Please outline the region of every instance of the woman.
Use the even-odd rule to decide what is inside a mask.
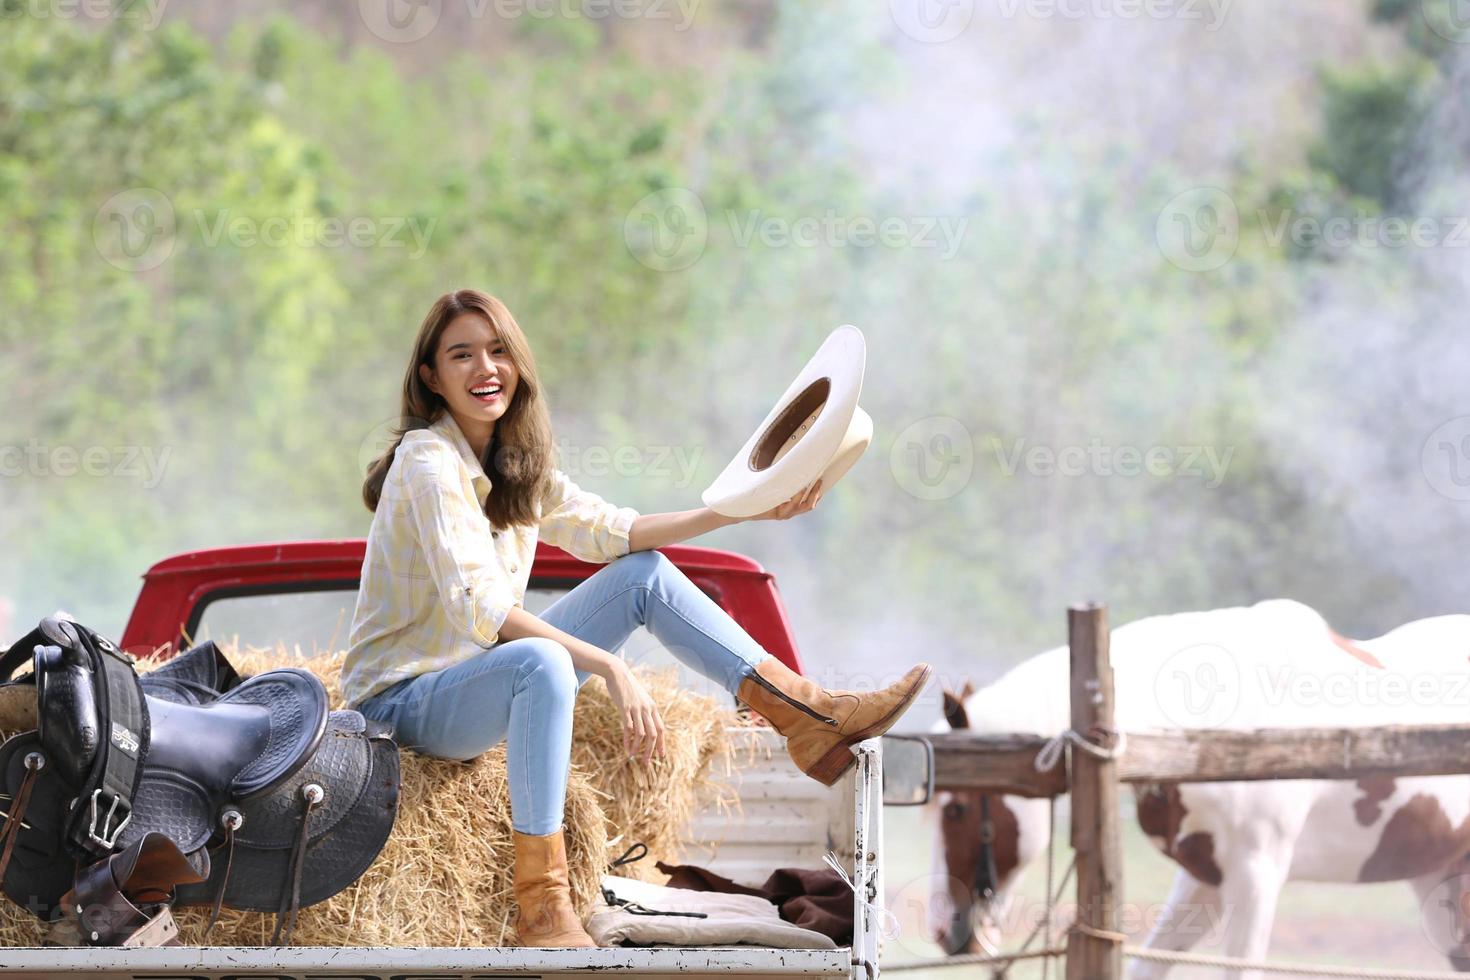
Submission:
[[[435,757],[468,760],[507,739],[519,940],[526,947],[594,946],[571,905],[562,830],[575,694],[592,673],[601,676],[622,716],[625,748],[647,763],[664,752],[664,722],[645,688],[614,653],[638,625],[645,625],[678,659],[726,687],[788,737],[788,750],[804,772],[830,785],[854,761],[848,745],[886,730],[921,691],[930,669],[918,664],[897,684],[872,693],[828,692],[791,671],[763,649],[655,548],[737,522],[707,509],[644,515],[580,489],[555,467],[547,403],[526,337],[501,301],[475,290],[460,290],[438,298],[420,328],[404,383],[399,441],[368,469],[363,501],[374,512],[342,679],[344,698],[366,716],[391,724],[400,745]],[[587,561],[609,563],[537,616],[521,607],[538,536]],[[812,509],[822,493],[819,481],[805,491],[754,519],[785,519]]]

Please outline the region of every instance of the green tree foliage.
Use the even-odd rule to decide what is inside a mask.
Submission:
[[[1313,166],[1330,175],[1347,194],[1366,199],[1375,206],[1395,213],[1408,205],[1408,171],[1413,165],[1413,141],[1421,126],[1438,77],[1430,61],[1412,55],[1394,66],[1376,62],[1322,70],[1323,132],[1308,158]]]
[[[142,477],[55,473],[54,460],[5,483],[6,511],[30,515],[33,533],[17,537],[23,557],[36,559],[26,585],[75,604],[101,583],[77,581],[78,566],[94,578],[127,582],[143,541],[207,536],[218,518],[179,504],[197,494],[253,497],[310,492],[313,466],[300,422],[344,295],[317,249],[248,246],[227,232],[231,222],[308,221],[316,216],[317,178],[305,144],[271,114],[258,83],[219,68],[208,45],[180,25],[148,33],[126,17],[89,29],[58,18],[31,18],[11,11],[0,37],[0,286],[4,296],[5,445],[22,446],[41,433],[45,446],[105,447],[118,470],[142,452],[166,460],[171,473],[162,490],[139,488]],[[54,553],[58,532],[78,544],[70,560],[39,560]],[[265,529],[254,508],[240,523],[247,534]]]

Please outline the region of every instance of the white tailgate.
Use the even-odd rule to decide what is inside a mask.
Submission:
[[[744,746],[748,738],[754,751],[738,750],[729,773],[716,763],[716,778],[739,793],[739,805],[724,813],[711,801],[696,812],[684,837],[684,863],[705,867],[716,873],[748,886],[761,886],[773,870],[783,867],[824,868],[823,855],[831,849],[846,868],[852,867],[854,834],[853,799],[857,776],[855,767],[830,788],[800,773],[784,751],[783,738],[770,729],[732,729],[732,735]]]

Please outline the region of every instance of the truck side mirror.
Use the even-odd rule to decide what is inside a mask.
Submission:
[[[922,736],[885,735],[881,737],[883,781],[882,796],[884,805],[913,806],[927,804],[934,794],[934,754],[931,742]]]

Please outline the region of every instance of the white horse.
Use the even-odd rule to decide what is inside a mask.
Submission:
[[[1464,914],[1470,906],[1470,822],[1470,776],[1384,777],[1351,781],[1298,780],[1165,784],[1136,787],[1138,824],[1179,867],[1163,913],[1144,944],[1160,950],[1188,950],[1204,936],[1223,934],[1225,954],[1236,957],[1265,958],[1280,889],[1288,879],[1345,883],[1408,880],[1418,894],[1428,931],[1456,968],[1470,971],[1470,933]],[[1250,606],[1150,617],[1111,630],[1117,725],[1119,729],[1313,727],[1446,723],[1470,721],[1470,615],[1442,616],[1408,623],[1375,640],[1352,641],[1339,636],[1314,609],[1293,601],[1269,600]],[[1020,870],[1045,851],[1049,837],[1047,801],[976,791],[939,792],[933,817],[937,830],[936,869],[948,883],[951,914],[934,936],[951,954],[981,949],[972,923],[977,910],[992,935],[995,910],[1003,908]],[[1058,647],[1023,662],[983,689],[945,695],[947,726],[979,732],[1054,735],[1069,726],[1069,649]],[[1162,977],[1168,965],[1135,958],[1128,967],[1131,978]]]

